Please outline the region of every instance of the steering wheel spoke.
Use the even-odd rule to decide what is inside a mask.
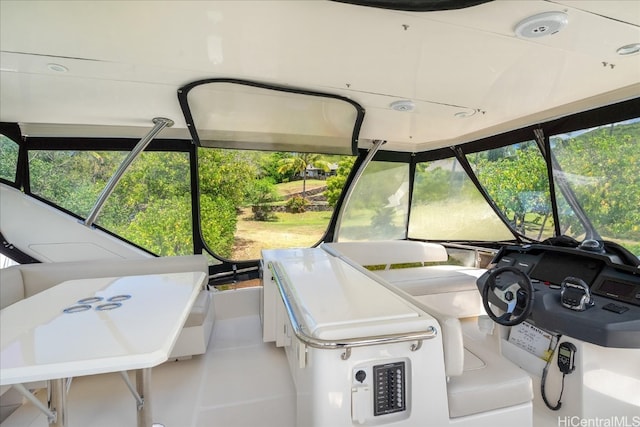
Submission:
[[[502,301],[508,306],[506,312],[510,314],[513,313],[516,307],[518,299],[517,300],[518,290],[521,289],[519,283],[515,283],[502,290],[497,287],[493,289],[494,294]]]
[[[500,324],[507,326],[513,326],[523,322],[530,314],[533,308],[534,290],[529,277],[522,271],[514,267],[502,267],[494,269],[490,272],[485,281],[482,293],[483,304],[487,313],[491,319]],[[499,316],[494,313],[490,305],[490,302],[504,305],[505,312]],[[509,283],[509,286],[499,285],[500,282]],[[517,307],[519,310],[519,314],[514,314]],[[495,298],[489,298],[492,294]]]
[[[511,320],[512,312],[506,312],[499,316],[498,315],[498,319],[503,322],[507,322]],[[499,321],[498,323],[500,323]]]

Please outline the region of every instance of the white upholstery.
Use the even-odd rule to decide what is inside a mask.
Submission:
[[[464,369],[461,375],[450,377],[447,387],[450,417],[455,418],[492,410],[514,406],[531,402],[533,398],[533,391],[531,378],[526,372],[499,354],[496,348],[485,340],[478,339],[478,334],[472,335],[464,333],[465,357]],[[470,319],[462,322],[462,328],[465,332],[465,323],[476,322]]]
[[[476,289],[475,290],[452,292],[440,293],[412,296],[413,300],[418,301],[428,308],[427,311],[434,310],[445,313],[451,316],[459,318],[476,317],[486,314],[482,301],[481,293]]]
[[[476,285],[476,280],[487,270],[478,268],[450,265],[437,265],[430,266],[377,270],[371,272],[392,285],[405,292],[431,309],[459,318],[482,315],[484,311],[481,296]]]
[[[364,241],[355,242],[323,243],[323,248],[336,256],[340,256],[359,266],[385,265],[385,270],[376,269],[371,272],[388,283],[414,297],[438,295],[438,297],[429,299],[431,308],[450,314],[457,313],[457,317],[473,316],[482,314],[482,306],[475,281],[487,270],[464,266],[446,265],[421,266],[405,268],[390,268],[396,264],[407,264],[429,262],[445,262],[448,256],[444,245],[415,241]],[[464,302],[454,296],[465,293]],[[441,294],[456,294],[447,296]]]
[[[396,264],[413,263],[436,262],[444,262],[448,260],[448,255],[444,246],[438,244],[416,241],[394,240],[387,240],[385,241],[369,241],[324,243],[323,245],[338,252],[362,266],[385,265],[387,269],[392,265]]]
[[[25,297],[28,297],[64,281],[69,280],[96,277],[104,277],[161,273],[191,271],[201,271],[208,275],[208,266],[206,257],[199,255],[189,256],[159,257],[140,259],[110,259],[86,261],[26,264],[8,268],[19,268],[22,274],[25,290]]]
[[[450,418],[455,418],[531,402],[534,397],[530,375],[499,354],[498,350],[488,337],[476,330],[476,318],[462,319],[450,314],[445,314],[423,304],[419,304],[438,321],[441,327],[445,368],[445,373],[449,379],[447,389]],[[475,334],[468,333],[469,324],[473,324]]]
[[[445,370],[445,374],[449,377],[461,375],[463,372],[465,358],[464,353],[463,337],[460,320],[457,317],[445,314],[432,309],[425,310],[436,319],[441,327]]]
[[[454,292],[473,290],[477,290],[476,281],[486,270],[477,268],[448,265],[440,265],[438,266],[416,267],[374,271],[374,273],[385,279],[390,283],[402,289],[411,295],[424,295],[437,293]]]

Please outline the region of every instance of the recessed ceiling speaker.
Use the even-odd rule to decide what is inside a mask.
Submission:
[[[568,15],[563,12],[545,12],[528,17],[518,23],[515,28],[515,34],[521,38],[536,38],[543,37],[555,34],[564,28],[568,22]]]

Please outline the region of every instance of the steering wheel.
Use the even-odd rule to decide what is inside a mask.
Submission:
[[[491,319],[500,324],[506,326],[513,326],[522,323],[530,314],[533,308],[534,294],[534,290],[530,278],[522,271],[514,267],[499,267],[490,272],[486,279],[482,292],[482,297],[484,308]],[[499,316],[495,316],[488,302],[501,303],[506,305],[505,313]],[[520,314],[514,314],[517,307]]]

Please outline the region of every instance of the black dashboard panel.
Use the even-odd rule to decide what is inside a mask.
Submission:
[[[538,258],[537,262],[531,270],[529,274],[531,278],[550,283],[559,285],[566,277],[578,277],[590,285],[605,266],[604,261],[561,252],[545,251]]]
[[[640,348],[640,269],[633,267],[613,263],[607,255],[590,252],[579,249],[544,245],[506,246],[499,252],[494,260],[495,267],[514,266],[527,274],[531,279],[535,291],[533,309],[528,321],[540,327],[556,333],[570,336],[588,342],[606,347],[629,348]],[[593,305],[584,311],[571,310],[561,304],[560,295],[560,286],[563,280],[568,277],[579,278],[588,285],[592,295]],[[488,272],[477,280],[478,289],[482,292]]]

